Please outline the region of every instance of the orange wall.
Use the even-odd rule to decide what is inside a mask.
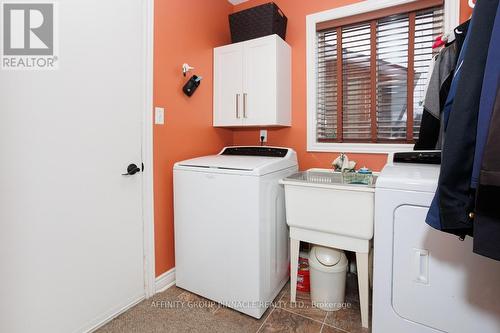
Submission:
[[[460,22],[463,22],[470,18],[472,14],[473,8],[476,2],[476,0],[474,0],[472,1],[473,5],[472,8],[469,0],[460,0]]]
[[[232,131],[212,128],[212,48],[230,43],[228,16],[233,7],[225,0],[155,0],[154,105],[165,107],[165,125],[154,125],[154,179],[156,276],[174,267],[173,213],[172,166],[177,161],[197,156],[215,153],[224,146],[232,143]],[[189,77],[182,77],[181,66],[185,62],[195,67],[193,74],[204,76],[201,85],[190,99],[182,93],[182,86]]]
[[[286,41],[292,47],[292,128],[268,129],[268,144],[272,145],[292,147],[297,151],[301,170],[313,167],[330,167],[332,161],[339,153],[306,153],[306,134],[307,130],[306,115],[306,44],[305,23],[306,15],[317,12],[358,2],[358,0],[273,0],[287,16],[288,21]],[[350,154],[349,158],[357,161],[359,167],[366,166],[379,171],[385,164],[387,157],[383,154]],[[244,129],[234,131],[234,144],[258,144],[259,140],[258,129]],[[234,12],[270,1],[267,0],[251,0],[234,7]]]

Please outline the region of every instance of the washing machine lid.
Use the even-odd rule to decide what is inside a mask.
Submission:
[[[393,163],[395,164],[385,166],[378,178],[376,184],[376,189],[380,188],[400,190],[426,192],[434,193],[436,191],[440,169],[439,165],[416,164],[406,163]]]
[[[225,147],[219,154],[195,158],[176,163],[173,169],[181,169],[200,170],[204,172],[245,174],[254,175],[263,175],[288,168],[297,166],[297,159],[295,151],[289,148],[252,146],[246,146],[242,147]]]

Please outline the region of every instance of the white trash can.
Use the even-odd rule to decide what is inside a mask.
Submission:
[[[346,275],[348,263],[345,253],[341,250],[320,246],[313,246],[309,254],[310,279],[311,299],[314,306],[326,311],[335,311],[341,309],[345,301],[345,295]]]

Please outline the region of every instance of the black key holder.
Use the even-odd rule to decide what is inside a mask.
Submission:
[[[199,77],[195,75],[193,75],[187,82],[184,86],[183,88],[183,92],[189,97],[191,97],[198,87],[200,85],[202,77],[201,76]]]

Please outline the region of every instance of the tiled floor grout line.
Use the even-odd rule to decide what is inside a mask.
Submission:
[[[260,332],[263,327],[269,318],[276,308],[274,306],[267,316],[260,326],[256,332],[256,333]]]
[[[316,319],[311,318],[301,314],[297,313],[294,312],[284,308],[279,308],[284,311],[285,311],[294,315],[300,316],[300,317],[308,319],[318,323],[323,324],[323,322]]]
[[[344,329],[331,324],[328,324],[326,321],[327,318],[330,313],[331,312],[328,312],[326,317],[325,318],[325,322],[323,324],[329,327],[336,328],[334,329],[339,330],[343,332],[349,333],[351,332]]]
[[[327,312],[327,313],[324,319],[323,325],[321,331],[325,325],[326,326],[334,328],[337,330],[339,330],[343,332],[350,333],[350,332],[342,328],[340,328],[334,325],[330,324],[327,323],[326,320],[329,314],[330,316],[331,312]]]
[[[324,325],[335,329],[343,332],[349,333],[351,332],[346,330],[342,328],[341,328],[325,323]]]
[[[326,323],[326,319],[328,315],[328,312],[326,312],[324,319],[323,317],[322,330],[324,325]]]
[[[323,329],[323,328],[325,324],[323,323],[320,329],[320,332],[318,333],[322,333]]]
[[[326,319],[328,315],[328,312],[326,312],[325,316],[322,321],[317,320],[301,314],[297,313],[296,313],[285,308],[279,307],[281,310],[285,311],[294,315],[300,316],[300,317],[308,319],[318,323],[322,324],[321,330],[323,329],[323,325],[325,324]],[[283,293],[283,294],[278,302],[279,304],[281,300],[285,295],[287,293]],[[326,325],[329,326],[331,325]],[[267,318],[266,319],[267,321]]]
[[[273,304],[272,309],[260,326],[256,332],[257,333],[260,331],[269,318],[276,308],[275,304],[274,306]],[[284,291],[277,302],[279,303],[286,293]]]

